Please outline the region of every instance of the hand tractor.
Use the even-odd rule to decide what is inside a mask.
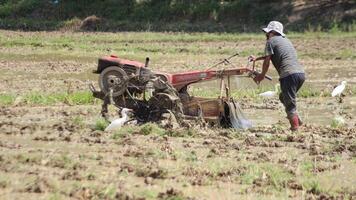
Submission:
[[[176,73],[166,73],[153,71],[148,67],[150,58],[146,58],[145,63],[120,58],[113,55],[99,58],[97,68],[93,73],[99,74],[99,83],[100,91],[96,90],[92,83],[90,86],[93,96],[103,100],[101,115],[108,120],[108,105],[111,104],[121,108],[128,108],[133,110],[135,118],[142,123],[160,120],[164,113],[169,113],[175,117],[178,122],[185,119],[192,120],[201,120],[209,124],[222,127],[243,128],[250,128],[251,124],[242,113],[238,104],[230,95],[230,87],[231,77],[254,77],[259,73],[255,69],[255,65],[238,68],[229,60],[239,54],[235,54],[213,65],[205,70],[200,70]],[[220,96],[217,98],[207,98],[191,96],[188,92],[188,87],[192,84],[200,82],[210,81],[220,79]],[[229,64],[233,68],[214,70],[214,68],[221,64]],[[272,79],[267,75],[267,79]]]

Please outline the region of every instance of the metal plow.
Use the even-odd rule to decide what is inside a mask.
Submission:
[[[238,129],[247,129],[252,127],[252,122],[245,117],[239,104],[233,100],[227,103],[229,108],[229,115],[231,126],[232,127]]]

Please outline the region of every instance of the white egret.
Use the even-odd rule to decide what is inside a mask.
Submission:
[[[126,122],[130,120],[130,116],[129,118],[128,113],[129,112],[133,110],[127,108],[123,108],[121,112],[122,117],[120,118],[118,118],[112,121],[105,129],[105,131],[111,131],[119,128],[123,126]]]
[[[275,86],[275,90],[273,91],[267,91],[259,94],[259,96],[263,97],[264,98],[271,98],[277,95],[279,90],[278,87],[281,85],[277,84]]]
[[[340,98],[340,96],[344,90],[346,86],[347,81],[346,83],[346,81],[342,81],[340,85],[339,85],[335,88],[334,89],[331,94],[332,97],[339,96]]]

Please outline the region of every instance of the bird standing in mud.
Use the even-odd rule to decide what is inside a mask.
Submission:
[[[110,125],[105,128],[105,131],[111,131],[117,129],[121,127],[127,122],[130,120],[130,116],[129,118],[128,113],[132,111],[132,109],[124,108],[123,108],[121,112],[122,117],[114,120],[110,123]]]
[[[346,81],[342,81],[340,85],[339,85],[335,88],[334,89],[331,94],[332,97],[338,96],[340,97],[346,86],[347,81],[346,83]]]
[[[279,90],[280,84],[277,83],[275,86],[275,90],[273,91],[267,91],[259,94],[259,96],[263,97],[265,99],[269,99],[274,97],[278,94]],[[266,106],[266,108],[268,108],[267,103],[267,101],[263,100]]]
[[[259,96],[263,97],[264,98],[271,98],[277,95],[279,90],[278,91],[279,84],[276,84],[275,86],[275,90],[273,91],[267,91],[259,94]]]
[[[342,103],[343,101],[342,97],[342,93],[345,89],[347,81],[346,83],[346,81],[342,81],[341,84],[335,87],[331,94],[332,97],[338,96],[339,98],[339,103]]]

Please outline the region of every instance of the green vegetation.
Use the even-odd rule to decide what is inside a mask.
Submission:
[[[49,34],[44,32],[23,34],[8,32],[0,32],[0,45],[4,47],[14,49],[13,52],[4,51],[0,54],[0,58],[4,60],[17,61],[19,56],[24,61],[56,61],[71,60],[80,61],[84,63],[91,62],[95,62],[98,56],[110,54],[115,54],[121,57],[141,61],[143,62],[147,55],[152,59],[151,65],[155,70],[165,68],[164,64],[161,60],[175,61],[174,67],[186,70],[199,69],[206,67],[223,58],[238,52],[240,56],[232,61],[235,65],[240,66],[246,64],[245,60],[236,62],[237,58],[245,58],[252,54],[261,55],[263,51],[264,35],[262,34],[201,33],[156,33],[150,32],[90,34],[88,33],[67,33],[65,34],[57,32]],[[341,52],[337,48],[325,51],[321,51],[315,48],[308,48],[308,51],[300,51],[298,52],[302,60],[321,58],[326,60],[345,59],[355,59],[354,49],[350,46],[345,46]],[[306,44],[316,40],[329,41],[333,43],[342,38],[346,40],[351,40],[356,37],[356,32],[330,33],[318,33],[289,33],[288,36],[293,42],[299,42],[307,40]],[[75,74],[65,74],[74,77],[80,76]],[[192,65],[192,59],[196,60]],[[21,51],[16,51],[15,49],[21,49]],[[207,55],[202,58],[201,55]],[[86,72],[85,76],[89,76]]]
[[[6,94],[0,95],[0,105],[6,106],[10,106],[15,104],[18,105],[27,105],[34,106],[43,105],[48,106],[55,105],[61,103],[69,105],[92,105],[98,102],[92,97],[90,93],[84,92],[80,92],[71,95],[63,94],[53,94],[45,95],[37,93],[28,94],[23,97],[19,97],[15,98],[15,96]],[[236,91],[231,94],[235,99],[247,98],[258,99],[256,100],[262,99],[258,94],[262,92],[266,91],[270,89],[273,90],[273,87],[263,87],[263,88],[240,90]],[[156,125],[149,124],[142,128],[141,132],[144,134],[150,134],[154,132],[160,135],[178,136],[181,135],[190,136],[196,134],[190,131],[186,132],[176,131],[166,131],[154,128]],[[308,88],[303,88],[298,92],[298,96],[302,98],[319,97],[327,97],[331,94],[316,89]],[[192,93],[194,96],[209,97],[215,98],[219,96],[220,92],[212,90],[196,90]],[[107,122],[103,119],[101,119],[96,121],[94,130],[103,130],[107,126]],[[339,127],[339,123],[337,120],[333,119],[331,123],[331,127]],[[73,122],[76,123],[81,124],[80,119],[73,119]],[[354,96],[356,93],[352,93]]]
[[[313,194],[317,194],[315,195],[322,193],[323,191],[321,187],[319,182],[316,180],[312,180],[314,179],[310,180],[309,180],[304,183],[303,187],[309,192]]]
[[[15,97],[14,95],[4,94],[0,94],[0,105],[12,105],[15,101]]]
[[[345,119],[341,116],[335,116],[332,120],[330,125],[331,125],[332,128],[340,128],[345,126]]]
[[[140,128],[139,132],[144,135],[150,135],[152,134],[163,135],[165,134],[165,130],[161,128],[155,123],[147,123],[140,126]]]
[[[285,187],[287,183],[292,177],[292,175],[283,168],[273,165],[269,164],[265,163],[267,164],[253,164],[247,165],[247,167],[244,173],[242,174],[241,179],[241,183],[244,184],[250,184],[255,183],[260,184],[264,184],[268,185],[277,190],[281,190]]]
[[[109,185],[105,187],[100,191],[98,196],[101,198],[106,199],[115,199],[116,193],[117,193],[116,189],[117,190],[115,186],[112,184],[110,185]]]
[[[188,162],[194,162],[198,161],[198,159],[197,155],[195,151],[191,151],[185,154],[185,161]]]
[[[346,14],[341,17],[333,13],[333,8],[338,7],[343,9],[336,13],[347,13],[351,8],[352,3],[348,1],[344,1],[340,3],[336,2],[331,6],[328,4],[312,4],[304,6],[309,9],[301,10],[307,13],[313,13],[313,15],[304,14],[306,17],[290,22],[288,17],[293,16],[294,1],[270,0],[266,1],[256,0],[231,0],[227,1],[213,0],[201,0],[197,1],[179,0],[93,0],[89,2],[85,0],[70,1],[58,0],[58,4],[54,1],[22,0],[2,0],[0,3],[0,27],[5,28],[31,30],[52,30],[62,28],[76,30],[81,26],[81,20],[89,16],[96,15],[101,19],[100,23],[85,27],[80,27],[86,30],[127,30],[182,31],[202,31],[215,32],[238,31],[254,31],[259,30],[260,26],[266,23],[272,19],[276,19],[288,24],[291,30],[297,30],[301,31],[306,30],[311,31],[330,30],[330,32],[349,31],[354,31],[356,26],[353,18]]]
[[[116,131],[114,133],[112,136],[113,139],[119,139],[129,134],[131,134],[138,131],[139,127],[135,126],[125,126]]]
[[[32,155],[34,154],[19,154],[15,156],[15,158],[19,163],[28,164],[40,164],[42,157],[41,155],[36,154]]]
[[[158,194],[158,192],[148,189],[145,189],[139,192],[138,193],[137,195],[144,198],[151,199],[156,199]]]
[[[3,189],[7,187],[11,184],[10,179],[9,181],[8,177],[1,177],[0,180],[0,189]]]
[[[91,92],[79,92],[69,93],[71,94],[65,93],[43,94],[38,92],[34,92],[30,93],[20,96],[9,94],[0,94],[0,105],[8,106],[16,104],[17,105],[44,105],[48,106],[57,104],[61,103],[69,105],[93,105],[99,102],[92,96]],[[258,94],[269,90],[274,90],[274,86],[268,85],[263,85],[256,88],[245,89],[241,89],[233,90],[231,96],[237,99],[243,98],[262,99]],[[298,96],[302,98],[319,97],[326,97],[330,96],[330,92],[321,90],[308,85],[304,85],[298,93]],[[193,87],[191,91],[191,95],[196,96],[217,98],[220,94],[218,87],[213,88],[209,88],[209,90],[197,87]],[[154,125],[148,124],[147,126],[142,128],[142,133],[146,134],[150,134],[152,131],[162,135],[162,131],[155,130]],[[98,121],[95,130],[101,130],[101,125],[102,123]],[[355,90],[356,86],[350,89],[351,95],[355,95],[356,94]],[[173,132],[168,132],[163,134],[176,135],[181,133]],[[193,133],[186,133],[187,135],[191,135]]]
[[[72,123],[77,126],[81,129],[85,127],[85,123],[83,118],[79,116],[76,116],[72,118]]]
[[[47,164],[48,166],[61,168],[68,169],[73,167],[74,166],[74,162],[73,159],[66,154],[63,154],[59,155],[51,157]]]
[[[94,129],[97,130],[104,131],[105,129],[109,124],[109,122],[103,118],[99,118],[98,120],[97,118]]]
[[[91,93],[92,92],[84,92],[64,93],[44,94],[37,92],[31,92],[33,93],[29,93],[22,96],[17,96],[9,94],[0,94],[0,105],[12,105],[16,103],[16,104],[33,105],[54,105],[59,103],[63,103],[69,105],[82,105],[95,104],[95,100]],[[17,101],[18,98],[18,103]]]

